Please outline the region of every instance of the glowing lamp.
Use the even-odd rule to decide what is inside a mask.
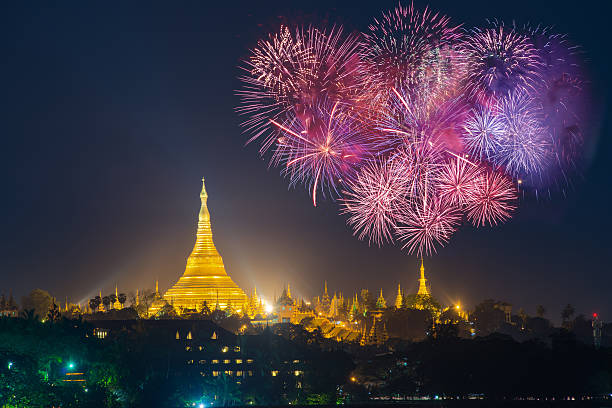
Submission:
[[[593,313],[593,317],[596,318],[597,318],[598,314],[597,316],[597,313]]]
[[[13,365],[13,362],[10,362],[9,360],[8,365],[8,369],[11,369]]]
[[[269,314],[273,312],[273,306],[269,304],[266,304],[265,307],[265,312]]]

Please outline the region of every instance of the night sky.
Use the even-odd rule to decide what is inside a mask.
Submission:
[[[260,37],[285,22],[341,22],[349,31],[366,29],[371,19],[397,2],[322,1],[304,2],[217,2],[192,1],[186,2],[58,2],[54,6],[44,2],[5,2],[1,13],[2,89],[2,179],[0,263],[0,293],[12,290],[17,298],[38,286],[63,300],[83,301],[100,290],[109,294],[116,282],[123,293],[153,287],[157,278],[163,290],[173,284],[182,273],[195,238],[201,176],[206,176],[215,242],[231,277],[248,292],[254,286],[269,300],[289,281],[295,294],[309,297],[319,294],[326,278],[331,291],[343,291],[346,297],[365,286],[376,292],[382,286],[389,301],[394,298],[398,280],[407,290],[417,290],[418,260],[396,247],[375,248],[354,238],[336,203],[327,201],[314,208],[305,188],[288,189],[288,183],[258,155],[258,145],[243,146],[248,136],[242,134],[236,112],[239,64]],[[484,23],[485,17],[553,25],[583,47],[592,89],[586,153],[582,171],[564,197],[523,200],[513,220],[494,228],[463,227],[437,255],[424,260],[434,295],[444,304],[460,300],[471,307],[485,298],[505,300],[533,315],[539,303],[548,309],[547,317],[558,321],[562,306],[571,302],[579,313],[599,312],[604,320],[612,321],[610,211],[612,162],[607,101],[610,88],[610,37],[606,11],[591,1],[572,2],[522,0],[501,2],[479,1],[431,2],[432,6],[467,27]]]

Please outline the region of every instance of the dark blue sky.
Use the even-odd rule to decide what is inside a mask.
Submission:
[[[417,259],[396,247],[374,248],[354,238],[334,202],[314,208],[305,189],[287,189],[287,181],[258,157],[256,144],[245,147],[236,113],[239,62],[267,31],[277,29],[281,22],[340,22],[350,30],[365,30],[371,18],[396,5],[396,1],[370,2],[247,2],[220,2],[213,6],[201,1],[181,2],[62,2],[55,4],[28,2],[3,3],[1,16],[2,84],[2,223],[0,249],[0,292],[14,291],[17,297],[38,286],[61,298],[84,299],[100,289],[109,292],[116,282],[123,292],[151,286],[158,277],[162,289],[172,284],[183,271],[185,259],[193,246],[201,176],[206,176],[216,244],[233,279],[247,290],[255,285],[269,298],[288,281],[295,293],[305,296],[318,294],[326,278],[331,289],[350,294],[365,286],[393,297],[398,280],[407,288],[416,289]],[[458,300],[471,305],[487,297],[505,300],[534,314],[536,304],[543,304],[557,321],[561,306],[570,301],[580,313],[600,312],[604,320],[612,320],[610,210],[612,164],[607,101],[609,94],[610,39],[607,13],[595,2],[521,1],[508,2],[474,1],[434,2],[430,5],[468,27],[483,23],[486,17],[554,25],[583,47],[593,90],[585,169],[565,197],[551,200],[524,200],[513,220],[495,228],[463,228],[439,254],[425,261],[434,294],[443,302]]]

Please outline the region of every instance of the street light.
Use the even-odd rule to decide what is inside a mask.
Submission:
[[[8,369],[11,369],[13,365],[13,362],[9,361],[8,364]]]
[[[75,365],[73,362],[69,362],[68,364],[68,368],[71,369],[72,369],[76,366]]]

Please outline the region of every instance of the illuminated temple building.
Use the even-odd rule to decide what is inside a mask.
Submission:
[[[187,260],[185,271],[178,281],[163,295],[163,299],[172,305],[178,312],[190,310],[197,311],[201,310],[204,300],[210,310],[231,308],[233,311],[240,312],[249,307],[252,299],[248,299],[244,291],[226,273],[222,258],[218,252],[213,242],[210,215],[207,205],[208,197],[203,178],[202,181],[202,189],[200,194],[201,202],[196,239],[193,250]]]

